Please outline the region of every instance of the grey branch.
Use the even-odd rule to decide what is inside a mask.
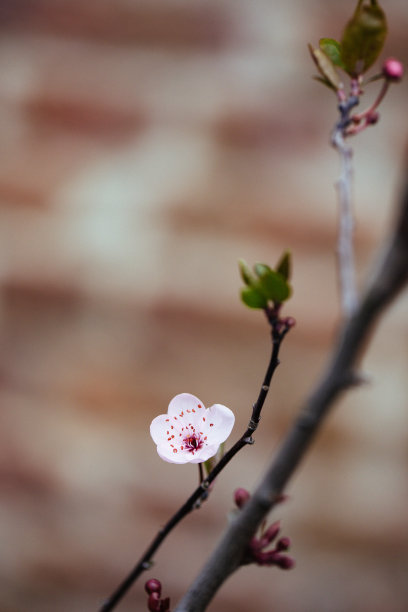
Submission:
[[[334,129],[331,140],[332,145],[339,152],[341,163],[341,173],[337,185],[339,197],[339,226],[337,252],[338,260],[339,279],[342,310],[345,317],[350,317],[357,305],[353,240],[353,232],[354,228],[352,204],[352,149],[346,143],[345,137],[347,128],[350,123],[350,112],[358,103],[358,98],[350,95],[349,99],[339,104],[340,118]]]
[[[346,143],[340,131],[337,131],[335,138],[331,141],[340,154],[341,164],[341,173],[337,185],[339,197],[339,227],[337,251],[341,300],[343,314],[347,317],[351,315],[357,304],[357,297],[355,275],[354,252],[353,244],[354,222],[353,218],[351,185],[352,181],[352,149]]]
[[[241,564],[249,541],[262,521],[279,499],[285,487],[303,458],[334,402],[345,389],[359,382],[358,365],[374,325],[383,311],[408,282],[408,177],[407,173],[402,203],[393,233],[387,241],[372,275],[352,315],[342,325],[327,369],[305,403],[257,488],[250,499],[227,529],[206,564],[176,608],[175,612],[203,612],[220,586]]]

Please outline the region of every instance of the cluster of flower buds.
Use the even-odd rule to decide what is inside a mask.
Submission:
[[[378,122],[380,116],[377,109],[387,93],[390,84],[400,82],[404,73],[404,65],[398,60],[392,57],[385,60],[383,64],[381,73],[372,78],[371,80],[383,79],[383,86],[373,104],[363,112],[355,114],[351,117],[351,125],[347,128],[346,135],[354,135],[364,130],[365,128]]]
[[[280,335],[283,331],[285,333],[290,329],[296,325],[296,319],[290,316],[284,318],[277,316],[277,320],[275,322],[275,329]],[[271,320],[273,320],[273,311],[272,314]]]
[[[291,543],[289,537],[282,537],[278,539],[273,549],[265,550],[277,537],[280,531],[280,522],[278,521],[268,527],[259,538],[255,537],[250,541],[248,552],[248,556],[251,561],[264,566],[270,566],[274,565],[282,569],[292,569],[295,564],[294,559],[284,553],[289,550]]]
[[[249,544],[245,559],[245,563],[255,563],[259,565],[268,566],[274,565],[282,569],[292,569],[295,565],[294,559],[285,554],[289,549],[291,543],[289,537],[282,537],[277,540],[273,549],[265,550],[270,544],[276,540],[280,531],[280,523],[278,520],[267,528],[262,530],[260,537],[253,537]],[[240,509],[246,504],[250,497],[249,493],[246,489],[240,488],[234,492],[234,499],[236,506]]]
[[[148,608],[149,612],[170,612],[170,599],[168,598],[162,599],[161,596],[162,584],[156,579],[149,579],[145,584],[145,589],[149,596],[148,599]]]

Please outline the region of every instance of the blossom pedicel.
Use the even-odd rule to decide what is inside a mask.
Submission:
[[[150,425],[150,433],[157,446],[157,452],[163,460],[173,463],[199,463],[204,462],[215,455],[219,447],[229,436],[233,427],[235,419],[233,412],[228,408],[220,404],[215,404],[207,409],[201,401],[193,395],[185,393],[174,396],[169,405],[167,414],[157,416]]]

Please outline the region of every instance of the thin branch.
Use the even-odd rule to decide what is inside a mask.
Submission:
[[[257,400],[253,406],[251,418],[244,433],[232,447],[221,459],[180,508],[158,533],[130,573],[100,608],[100,612],[111,612],[122,599],[141,574],[152,566],[154,555],[164,540],[180,521],[194,509],[200,507],[201,503],[208,497],[208,490],[210,485],[236,454],[245,446],[254,442],[252,436],[259,423],[262,409],[268,393],[273,374],[279,364],[278,356],[283,339],[293,324],[293,319],[279,319],[276,309],[266,309],[265,312],[271,327],[272,349],[269,363]]]
[[[216,548],[188,591],[176,608],[174,612],[203,612],[220,586],[243,562],[249,541],[268,513],[281,497],[282,492],[306,453],[334,402],[343,391],[360,380],[357,374],[358,362],[375,323],[386,307],[408,282],[408,178],[407,174],[401,209],[394,232],[385,248],[378,265],[353,315],[343,323],[327,370],[302,408],[257,489],[225,532]]]
[[[334,148],[339,152],[341,163],[341,173],[337,184],[339,196],[339,228],[337,252],[342,312],[346,318],[351,316],[357,305],[357,297],[355,277],[354,251],[353,246],[353,228],[352,192],[351,188],[352,178],[352,149],[346,145],[345,137],[347,129],[351,122],[350,112],[359,102],[358,96],[352,95],[347,100],[341,101],[338,107],[340,112],[340,119],[333,130],[331,141]]]

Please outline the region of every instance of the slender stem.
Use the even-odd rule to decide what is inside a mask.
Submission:
[[[375,111],[382,101],[386,94],[388,90],[390,83],[388,80],[384,80],[382,87],[376,99],[370,107],[364,111],[360,113],[353,115],[352,120],[354,122],[359,122],[369,116]]]
[[[344,321],[328,367],[309,398],[302,407],[297,417],[254,493],[226,530],[222,538],[199,574],[176,608],[174,612],[203,612],[222,583],[243,563],[249,542],[258,527],[280,498],[285,487],[304,457],[335,401],[344,390],[359,381],[355,370],[376,321],[392,300],[408,284],[408,173],[401,211],[394,234],[388,242],[370,282],[353,315]]]
[[[203,501],[207,498],[209,486],[237,453],[245,446],[254,442],[252,435],[258,426],[262,409],[268,393],[273,374],[279,363],[278,357],[281,344],[286,334],[292,326],[290,320],[281,320],[275,316],[276,311],[267,308],[266,314],[271,327],[272,349],[268,366],[257,400],[253,406],[251,418],[244,433],[208,474],[207,478],[201,480],[200,484],[179,509],[157,534],[138,562],[129,574],[100,608],[100,612],[111,612],[122,599],[130,588],[142,573],[151,567],[153,556],[164,540],[179,522],[193,510],[199,507]]]
[[[204,475],[202,463],[200,463],[198,464],[199,474],[199,486],[201,486],[201,484],[204,480]]]
[[[353,246],[353,233],[354,225],[353,220],[351,187],[352,179],[352,149],[346,145],[345,138],[347,128],[351,122],[350,113],[353,107],[357,105],[359,101],[357,96],[350,96],[347,100],[339,104],[340,118],[333,131],[331,141],[334,148],[339,152],[341,163],[341,174],[337,184],[339,196],[339,227],[337,253],[342,312],[346,318],[351,316],[357,305],[357,295],[355,279],[354,251]]]

